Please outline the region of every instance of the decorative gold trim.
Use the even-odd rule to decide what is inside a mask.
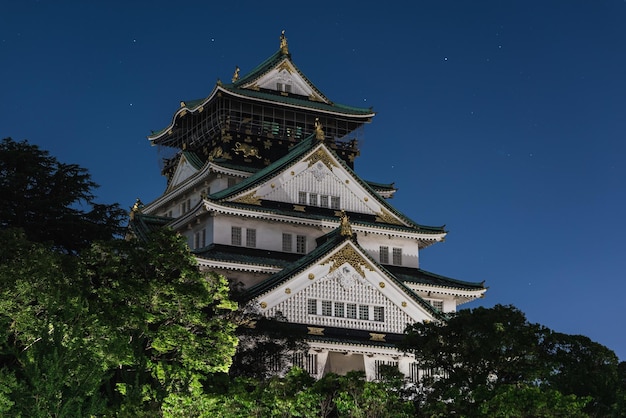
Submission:
[[[255,195],[255,191],[253,191],[236,199],[232,202],[247,204],[256,205],[261,205],[261,198]]]
[[[313,280],[315,277],[316,276],[312,273],[308,273],[310,274],[308,276],[309,280]]]
[[[259,159],[263,158],[259,155],[259,150],[255,147],[247,144],[245,143],[243,144],[239,142],[235,142],[235,148],[233,148],[233,150],[236,154],[243,153],[244,158],[249,157],[254,157],[258,159]],[[246,140],[244,141],[247,141],[247,137]]]
[[[384,342],[386,337],[386,334],[373,333],[369,333],[371,338],[369,339],[372,341],[380,341]]]
[[[285,35],[285,30],[282,30],[280,38],[280,50],[283,55],[287,55],[289,53],[288,50],[288,46],[287,39]]]
[[[316,117],[315,120],[315,129],[316,139],[319,140],[324,140],[325,138],[325,134],[323,130],[323,127],[320,121],[319,122],[319,118]]]
[[[291,74],[293,72],[292,69],[287,60],[284,60],[277,68],[277,69],[279,72],[283,70],[286,71]]]
[[[309,336],[310,335],[314,335],[323,336],[324,334],[324,328],[312,327],[307,327]]]
[[[262,302],[261,301],[260,306],[262,309],[266,309],[267,308],[267,304],[266,302]]]
[[[299,205],[293,205],[293,210],[296,211],[305,212],[305,206]]]
[[[308,162],[308,167],[310,167],[319,161],[323,163],[332,171],[334,167],[338,167],[338,165],[334,163],[331,156],[322,148],[320,148],[306,159],[303,161]]]
[[[401,304],[402,307],[406,307],[407,306],[407,302],[405,301],[404,300]]]
[[[291,290],[290,288],[286,288],[285,291],[286,294],[291,294]]]
[[[381,281],[380,283],[379,281],[379,286],[380,288],[384,288],[385,287],[385,283]]]
[[[240,67],[236,66],[234,72],[232,79],[232,83],[234,83],[239,80]]]
[[[361,265],[373,272],[374,270],[373,266],[358,253],[354,249],[351,245],[346,245],[330,257],[325,261],[320,264],[324,265],[332,262],[333,264],[328,271],[331,273],[342,265],[346,263],[350,264],[364,279],[365,273]]]
[[[347,236],[351,237],[353,234],[353,232],[350,224],[349,219],[345,211],[342,211],[342,214],[340,224],[341,231],[341,236]]]
[[[381,208],[380,212],[376,213],[376,222],[380,222],[385,223],[397,225],[403,225],[403,223],[402,223],[395,218],[392,214],[385,209],[381,207]]]

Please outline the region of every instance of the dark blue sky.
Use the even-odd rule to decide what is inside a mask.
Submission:
[[[285,29],[294,62],[331,100],[349,105],[372,106],[378,114],[366,130],[355,169],[364,179],[395,183],[400,189],[391,203],[420,224],[448,226],[447,241],[424,250],[420,258],[424,269],[463,280],[485,281],[490,288],[481,305],[513,304],[526,313],[529,319],[561,332],[586,335],[616,351],[622,360],[626,360],[626,328],[624,324],[626,201],[626,2],[621,0],[503,1],[339,1],[300,2],[54,1],[20,0],[0,4],[0,136],[36,143],[64,162],[77,163],[89,169],[99,188],[99,201],[130,207],[137,196],[147,203],[162,193],[165,184],[160,175],[158,150],[149,145],[146,135],[167,126],[180,101],[206,97],[218,78],[229,82],[236,65],[244,74],[278,49],[280,30]]]

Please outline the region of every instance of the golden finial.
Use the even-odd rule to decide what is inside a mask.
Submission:
[[[349,219],[344,209],[341,212],[340,228],[341,226],[341,236],[346,236],[351,237],[353,234]]]
[[[137,198],[136,201],[132,207],[129,215],[131,220],[133,220],[135,215],[135,213],[140,212],[144,205],[143,204],[139,198]]]
[[[287,55],[289,53],[288,50],[287,38],[285,36],[285,30],[282,30],[280,38],[280,48],[281,52],[283,55]]]
[[[237,81],[239,79],[239,75],[240,69],[237,65],[236,67],[232,78],[232,81],[233,83]]]
[[[320,121],[319,122],[319,118],[316,118],[315,121],[315,131],[316,139],[319,140],[323,140],[325,139],[325,135],[323,129],[323,127]]]
[[[180,102],[180,107],[182,108],[186,106],[186,103],[183,101]]]

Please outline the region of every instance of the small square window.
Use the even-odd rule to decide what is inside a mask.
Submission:
[[[359,319],[364,320],[369,320],[369,306],[365,305],[359,305]]]
[[[374,321],[383,322],[384,322],[384,307],[378,306],[374,306],[373,310],[374,312]]]
[[[388,264],[389,262],[389,248],[386,246],[380,246],[379,249],[379,259],[381,264]]]
[[[292,234],[284,233],[282,235],[282,250],[285,252],[292,252],[292,238],[293,238]]]
[[[233,226],[231,229],[231,243],[232,245],[241,246],[242,244],[242,232],[241,227],[237,227]]]
[[[302,235],[298,235],[296,241],[296,252],[300,254],[306,254],[306,236]]]
[[[325,316],[332,316],[332,301],[327,300],[323,300],[322,303],[322,315]]]
[[[347,304],[346,305],[346,317],[356,319],[357,306],[358,305],[349,303]]]
[[[328,208],[329,206],[329,196],[327,195],[320,195],[320,201],[319,206],[321,207]]]
[[[318,206],[318,202],[317,201],[318,195],[314,193],[310,193],[309,196],[309,205],[314,206]]]
[[[307,194],[308,193],[300,191],[298,195],[298,203],[302,205],[306,205],[307,203]]]
[[[307,310],[308,314],[316,315],[317,313],[317,300],[315,299],[308,299],[307,302]]]
[[[393,260],[392,260],[394,265],[402,265],[402,249],[400,248],[393,248],[392,254]]]
[[[340,209],[340,198],[336,196],[331,196],[331,209]]]
[[[256,246],[256,229],[246,229],[246,246],[248,247],[255,248]]]
[[[345,315],[345,304],[342,302],[335,302],[335,307],[334,316],[337,317],[344,317]]]

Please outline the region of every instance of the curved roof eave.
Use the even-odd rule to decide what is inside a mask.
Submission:
[[[207,103],[213,99],[218,92],[222,92],[238,98],[243,98],[255,100],[260,102],[274,104],[279,103],[285,106],[300,109],[313,109],[321,113],[336,116],[349,116],[364,119],[368,119],[375,116],[375,112],[368,109],[363,109],[364,113],[358,113],[350,112],[351,107],[338,105],[328,105],[324,104],[324,106],[333,107],[341,106],[345,111],[334,111],[330,109],[324,109],[320,103],[314,102],[319,106],[311,106],[307,107],[304,102],[300,105],[278,100],[272,100],[268,98],[255,97],[254,95],[242,94],[245,90],[234,91],[226,86],[217,83],[211,92],[205,99],[194,100],[192,106],[188,106],[185,101],[181,102],[181,107],[175,112],[169,125],[161,130],[153,133],[147,137],[153,144],[169,132],[174,126],[179,115],[183,115],[188,112],[193,113],[204,107]]]

